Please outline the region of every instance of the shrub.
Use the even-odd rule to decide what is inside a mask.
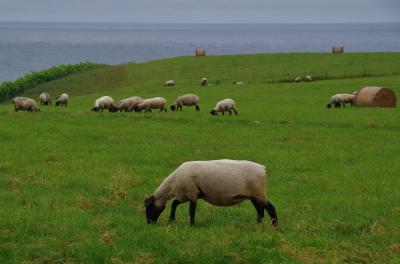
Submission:
[[[34,71],[23,76],[19,78],[14,81],[10,81],[4,82],[0,84],[0,100],[6,100],[24,92],[25,90],[33,88],[41,84],[60,78],[64,77],[71,74],[101,67],[105,67],[105,65],[96,63],[85,62],[81,62],[77,64],[66,64],[54,66],[44,70],[38,71]]]

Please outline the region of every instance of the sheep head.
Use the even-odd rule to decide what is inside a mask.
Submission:
[[[210,114],[216,116],[214,115],[218,115],[217,114],[216,110],[212,110],[210,113]]]
[[[153,195],[146,199],[145,200],[146,215],[147,223],[150,224],[154,224],[157,222],[158,218],[165,208],[165,205],[157,206],[155,197]]]

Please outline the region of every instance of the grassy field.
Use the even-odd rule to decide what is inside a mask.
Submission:
[[[64,91],[73,95],[68,108],[43,107],[40,113],[13,112],[11,103],[0,104],[0,263],[289,263],[400,263],[400,251],[392,246],[400,241],[400,165],[398,158],[400,151],[400,114],[398,109],[382,109],[364,108],[327,109],[325,105],[332,94],[353,91],[365,85],[389,86],[400,94],[400,53],[334,54],[292,54],[221,56],[199,58],[184,57],[139,64],[123,65],[80,73],[31,89],[24,95],[37,97],[40,91],[48,91],[53,97]],[[184,161],[218,159],[222,158],[253,160],[266,165],[269,172],[268,195],[277,210],[281,226],[274,231],[268,223],[256,224],[256,213],[251,203],[246,202],[234,207],[215,207],[199,201],[195,227],[189,226],[188,203],[177,209],[177,222],[168,225],[169,204],[156,226],[146,224],[143,203],[165,177]],[[135,95],[143,97],[164,96],[170,104],[178,94],[195,93],[201,97],[201,113],[185,107],[182,112],[152,113],[94,113],[89,111],[95,99],[101,95],[110,95],[116,100]],[[239,116],[212,117],[209,112],[218,100],[232,97],[237,103]],[[288,77],[305,74],[328,79],[309,83],[273,83]],[[220,85],[201,88],[198,83],[203,76],[220,81]],[[176,88],[165,88],[160,84],[167,79],[175,79],[178,84]],[[251,83],[237,88],[231,84],[235,79]]]

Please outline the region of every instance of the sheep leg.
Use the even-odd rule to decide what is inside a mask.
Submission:
[[[195,222],[195,213],[197,204],[196,200],[195,202],[190,201],[189,213],[190,215],[190,224],[193,226]]]
[[[262,203],[261,203],[255,199],[251,199],[251,201],[255,208],[257,212],[258,217],[258,221],[260,224],[263,220],[264,216],[264,207]]]
[[[232,116],[232,111],[230,110],[228,110],[230,116],[231,114]]]
[[[266,205],[265,203],[264,206],[264,207],[267,211],[271,219],[271,221],[272,225],[276,227],[277,225],[278,227],[278,220],[275,208],[271,202],[267,201]]]
[[[222,111],[222,115],[224,115],[224,111]]]
[[[181,112],[182,110],[182,105],[179,106],[180,110]]]
[[[175,214],[177,206],[183,202],[181,202],[175,199],[172,204],[171,207],[171,211],[169,219],[169,222],[171,222],[175,221]]]

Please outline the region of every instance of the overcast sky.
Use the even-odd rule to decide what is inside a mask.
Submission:
[[[145,23],[149,22],[196,23],[304,23],[371,22],[400,22],[400,0],[205,0],[201,1],[191,0],[0,0],[0,21],[30,21],[53,22],[120,22],[125,23],[134,22]]]

